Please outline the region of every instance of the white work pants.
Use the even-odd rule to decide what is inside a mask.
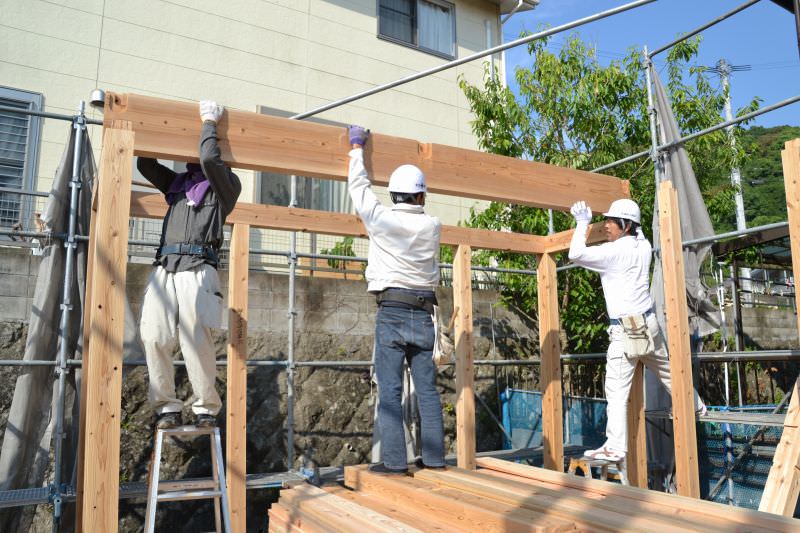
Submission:
[[[193,413],[215,415],[221,410],[221,400],[215,388],[216,370],[216,354],[212,339],[212,329],[221,327],[222,297],[217,270],[209,265],[201,265],[188,271],[171,273],[159,266],[151,273],[143,300],[140,333],[144,345],[149,375],[149,398],[157,414],[182,411],[182,402],[176,398],[173,359],[174,346],[179,342],[191,385],[196,399],[192,405]]]
[[[644,365],[656,375],[663,386],[671,393],[671,379],[668,353],[664,338],[654,314],[650,313],[646,318],[648,330],[654,341],[654,353],[643,357],[628,359],[624,352],[624,328],[620,325],[611,325],[608,330],[610,344],[608,348],[605,384],[605,391],[607,402],[606,448],[627,453],[627,411],[629,395],[637,362],[642,361]],[[704,405],[697,392],[694,391],[696,411],[702,409]]]

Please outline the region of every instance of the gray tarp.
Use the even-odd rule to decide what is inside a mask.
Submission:
[[[677,192],[683,241],[714,235],[714,231],[686,149],[680,145],[662,155],[661,159],[664,169],[662,180],[671,180]],[[698,339],[719,329],[720,321],[719,311],[710,300],[708,288],[700,278],[700,267],[710,250],[710,244],[703,244],[684,248],[683,255],[689,313],[689,327],[693,349]],[[648,424],[648,460],[663,465],[667,474],[674,468],[674,454],[671,424]],[[681,135],[668,97],[656,71],[651,68],[659,130],[660,144],[676,141]],[[651,290],[659,323],[666,336],[665,321],[665,304],[662,266],[659,257],[655,257]],[[670,410],[671,398],[651,373],[646,372],[646,404],[648,410]],[[653,220],[653,245],[658,248],[660,239],[657,198]]]
[[[54,386],[54,366],[40,367],[23,367],[17,380],[0,453],[0,490],[7,490],[43,486],[52,472],[50,449],[55,425],[55,407],[57,400],[57,390]],[[24,360],[56,360],[59,349],[59,332],[66,252],[64,245],[59,239],[47,242],[39,269],[28,328]],[[70,192],[76,131],[70,124],[70,138],[56,173],[47,209],[42,218],[54,233],[68,232]],[[69,358],[80,358],[79,337],[82,329],[83,301],[86,267],[87,247],[85,242],[79,242],[76,249],[74,276],[71,283],[72,317],[67,338]],[[71,420],[77,420],[78,404],[75,400],[78,387],[78,376],[71,372],[67,380],[67,402],[65,406],[65,428],[67,435],[63,450],[62,480],[72,482],[78,430],[71,424]],[[93,155],[88,136],[84,136],[85,141],[82,156],[81,188],[79,194],[77,234],[88,236],[92,187],[96,173]],[[23,512],[18,508],[0,515],[0,531],[28,531],[34,509],[29,507]]]

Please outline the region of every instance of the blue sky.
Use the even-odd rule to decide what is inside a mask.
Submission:
[[[731,81],[731,93],[734,112],[756,96],[762,97],[762,107],[796,95],[800,90],[800,63],[793,15],[768,0],[763,0],[704,32],[698,64],[712,66],[723,56],[732,65],[752,65],[752,71],[733,73]],[[556,51],[568,33],[578,32],[582,39],[594,45],[602,62],[623,57],[629,47],[642,48],[645,44],[652,50],[673,40],[681,33],[691,31],[741,4],[746,0],[660,0],[653,3],[598,21],[593,22],[553,37],[549,48]],[[540,6],[531,12],[517,13],[504,27],[504,43],[516,39],[523,30],[536,31],[540,24],[556,26],[625,4],[625,0],[541,0]],[[760,117],[752,124],[768,127],[785,124],[800,125],[800,103],[795,103]],[[515,66],[531,63],[525,47],[521,46],[508,51],[506,56],[510,77]],[[656,66],[663,65],[665,52],[655,57]],[[713,81],[718,84],[720,79],[714,75]]]

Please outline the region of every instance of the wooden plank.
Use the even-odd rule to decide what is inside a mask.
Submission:
[[[779,443],[762,497],[759,510],[792,517],[800,492],[800,377],[794,384],[792,396],[784,423],[784,429]],[[800,138],[786,142],[782,155],[783,168],[790,236],[793,270],[795,279],[799,279],[800,271]],[[796,294],[796,299],[800,300],[800,295]],[[800,313],[797,318],[800,325]]]
[[[91,362],[84,377],[87,381],[86,401],[86,433],[84,455],[92,460],[92,468],[85,468],[82,507],[82,531],[114,532],[118,530],[118,514],[122,361],[129,211],[134,135],[129,124],[115,122],[105,130],[101,157],[96,222],[96,238],[93,252],[92,301],[90,316],[90,339],[88,357]]]
[[[641,502],[649,503],[678,512],[680,516],[686,513],[694,513],[713,525],[716,519],[721,518],[734,525],[730,529],[738,531],[789,531],[797,527],[800,521],[788,519],[743,508],[739,508],[682,496],[615,484],[593,479],[574,476],[504,460],[486,457],[476,460],[481,469],[489,469],[559,486],[575,488],[588,493],[617,496],[627,501],[629,506],[637,506]]]
[[[96,240],[96,197],[99,187],[95,186],[92,192],[92,210],[89,229],[89,238],[87,246],[87,263],[86,282],[84,297],[83,321],[82,364],[81,368],[76,370],[81,377],[80,384],[79,411],[80,409],[78,424],[79,430],[76,464],[76,492],[75,529],[76,533],[82,533],[83,497],[83,490],[85,458],[86,422],[86,398],[90,360],[88,356],[88,350],[91,331],[90,327],[92,304],[92,286]]]
[[[328,485],[322,487],[325,491],[350,501],[360,506],[377,512],[413,526],[423,531],[433,533],[460,533],[461,529],[456,528],[432,515],[419,513],[415,509],[389,501],[361,491],[349,490],[338,485]]]
[[[422,470],[414,475],[418,478],[445,487],[454,488],[497,502],[542,513],[548,516],[575,520],[577,526],[586,530],[631,531],[651,532],[656,531],[696,531],[692,524],[673,519],[665,519],[653,514],[641,513],[634,507],[616,504],[604,504],[600,500],[567,494],[563,492],[509,479],[502,479],[476,471],[467,471],[456,469],[443,471]]]
[[[672,404],[676,467],[676,482],[678,494],[696,498],[700,497],[696,427],[696,417],[694,409],[694,393],[689,335],[685,277],[680,222],[677,194],[670,181],[660,183],[658,194],[661,251],[666,309],[666,322],[672,386]]]
[[[430,483],[407,476],[384,476],[369,473],[362,465],[357,467],[345,467],[345,485],[359,492],[367,493],[414,511],[424,517],[433,517],[463,531],[470,531],[482,533],[507,533],[541,531],[572,531],[576,528],[574,520],[549,516],[529,510],[488,500],[470,493],[450,488],[442,488]]]
[[[358,216],[349,214],[239,202],[234,210],[226,219],[229,224],[243,223],[256,227],[290,231],[298,231],[367,238],[367,233]],[[491,249],[529,254],[540,253],[545,247],[545,237],[533,235],[493,231],[483,229],[452,226],[442,226],[441,244],[457,245],[466,244],[476,248]],[[133,192],[131,206],[131,216],[136,217],[162,219],[166,213],[168,207],[162,194]]]
[[[614,177],[492,154],[434,144],[422,144],[414,140],[372,133],[365,151],[365,161],[377,185],[385,186],[392,171],[401,164],[410,163],[419,166],[425,174],[429,191],[465,197],[566,210],[577,200],[585,200],[598,209],[604,210],[615,200],[627,196],[627,183]],[[346,128],[281,118],[229,108],[218,125],[222,158],[233,167],[340,180],[346,180],[349,145]],[[134,94],[107,93],[104,117],[106,123],[117,118],[133,122],[136,133],[136,155],[191,161],[197,161],[197,142],[201,128],[196,103],[162,99]]]
[[[646,448],[646,430],[644,384],[644,364],[638,361],[632,380],[631,390],[628,403],[627,417],[628,437],[626,464],[628,481],[632,486],[648,489],[647,453]]]
[[[249,269],[249,243],[250,227],[245,224],[233,224],[229,262],[228,295],[229,317],[228,323],[226,419],[226,478],[232,529],[238,531],[246,531],[246,450],[247,400],[247,366],[248,289]]]
[[[325,524],[317,521],[307,515],[303,515],[280,501],[272,504],[268,512],[269,522],[269,531],[292,533],[326,533],[328,529]]]
[[[474,380],[473,349],[473,317],[471,275],[471,247],[461,244],[456,251],[453,263],[453,300],[455,319],[455,338],[456,360],[455,374],[456,388],[456,425],[457,463],[460,468],[474,469],[476,448],[475,429]]]
[[[541,355],[540,378],[540,385],[542,392],[542,432],[545,468],[563,472],[564,467],[563,444],[563,396],[561,376],[560,327],[558,302],[556,265],[554,257],[549,254],[541,254],[537,268],[539,319],[539,342]]]
[[[544,237],[545,241],[545,251],[548,253],[555,253],[565,251],[569,249],[574,232],[574,228]],[[607,239],[602,223],[596,223],[590,225],[587,231],[587,235],[586,244],[595,244],[605,242]]]
[[[759,506],[759,511],[792,517],[794,513],[800,493],[800,377],[795,382],[792,392],[792,396],[785,420],[784,427],[763,492]]]

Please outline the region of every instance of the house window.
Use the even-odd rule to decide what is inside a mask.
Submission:
[[[411,46],[421,50],[448,58],[455,58],[455,12],[453,4],[439,0],[378,0],[379,37]]]
[[[0,110],[0,188],[7,189],[32,190],[35,184],[37,157],[39,144],[40,118],[29,115]],[[26,228],[32,214],[27,207],[31,202],[22,200],[29,198],[12,192],[0,191],[0,227],[9,227],[22,223]],[[28,110],[41,110],[44,98],[41,94],[4,87],[0,87],[0,106]]]
[[[332,180],[298,176],[296,186],[297,207],[308,209],[347,213],[351,211],[352,205],[345,183]],[[260,203],[270,205],[289,206],[291,198],[291,175],[266,172],[258,172],[257,181],[256,197]],[[288,117],[294,114],[283,110],[261,106],[260,113],[283,117]],[[345,128],[346,124],[310,117],[309,121]]]

